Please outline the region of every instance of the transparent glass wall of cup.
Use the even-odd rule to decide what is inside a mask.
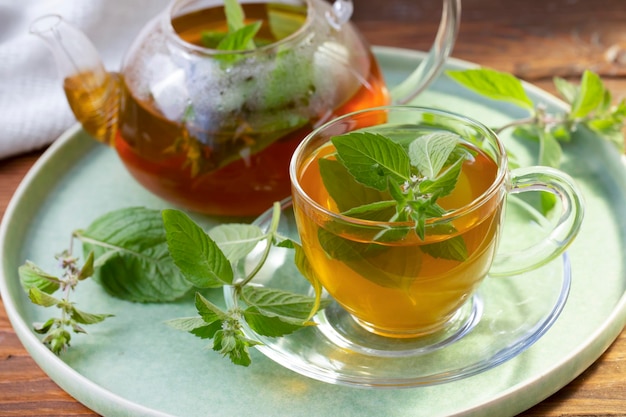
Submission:
[[[454,321],[455,314],[470,297],[487,275],[511,275],[539,267],[563,253],[577,233],[583,218],[583,201],[572,178],[557,170],[538,166],[509,170],[504,145],[492,131],[476,121],[444,111],[405,106],[388,106],[352,113],[325,124],[306,137],[296,150],[290,165],[293,203],[298,229],[304,250],[325,289],[363,328],[380,335],[394,337],[412,337],[434,333]],[[373,129],[390,137],[405,138],[435,131],[453,132],[461,136],[463,145],[474,153],[475,157],[465,161],[454,192],[438,202],[449,211],[443,217],[427,220],[423,241],[414,231],[395,241],[382,243],[377,237],[391,230],[409,227],[413,224],[361,220],[340,214],[320,177],[318,158],[331,158],[330,138],[350,132]],[[557,219],[551,233],[537,244],[514,253],[497,253],[499,235],[503,226],[505,201],[508,194],[530,191],[545,191],[557,196]],[[465,260],[447,259],[438,252],[449,239],[462,239],[467,251]],[[351,192],[347,185],[344,192]]]

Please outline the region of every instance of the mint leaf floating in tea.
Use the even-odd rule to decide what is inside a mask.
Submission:
[[[70,296],[75,289],[79,282],[91,277],[94,271],[94,255],[90,253],[82,267],[78,267],[78,260],[66,251],[56,256],[64,272],[59,277],[46,272],[33,263],[28,261],[18,269],[19,276],[21,285],[28,295],[32,303],[46,308],[57,307],[60,311],[60,317],[49,318],[46,322],[33,324],[35,332],[45,335],[42,342],[49,347],[52,352],[59,355],[70,346],[71,338],[71,333],[87,333],[82,326],[98,323],[113,315],[109,314],[100,314],[88,313],[78,308],[75,303],[70,300]],[[57,291],[61,293],[59,297],[54,295]]]
[[[238,304],[226,310],[212,303],[200,294],[196,292],[196,308],[201,319],[193,318],[176,319],[168,322],[172,327],[189,332],[199,337],[213,340],[213,349],[226,356],[235,364],[246,366],[250,365],[249,347],[259,343],[245,337],[242,329],[244,322],[259,335],[271,337],[280,337],[312,324],[309,320],[324,303],[321,299],[322,288],[311,269],[298,244],[278,234],[277,230],[280,217],[280,203],[275,203],[273,212],[272,221],[266,233],[256,226],[239,224],[218,226],[207,234],[186,214],[176,210],[163,210],[163,217],[169,250],[174,261],[185,277],[197,287],[203,288],[230,285]],[[311,283],[315,292],[314,297],[288,293],[280,290],[248,285],[260,270],[274,247],[295,248],[295,262],[298,268]],[[231,265],[247,256],[258,244],[265,244],[258,264],[240,280],[233,281],[234,272]]]
[[[460,142],[458,135],[448,132],[436,132],[420,136],[410,142],[407,149],[393,140],[379,133],[358,131],[334,137],[330,140],[336,151],[335,159],[344,166],[349,175],[343,179],[338,179],[341,169],[334,165],[334,159],[320,160],[320,176],[328,179],[325,184],[329,183],[331,178],[336,178],[340,185],[335,185],[335,190],[328,190],[338,207],[351,206],[354,199],[350,198],[350,202],[345,202],[344,191],[353,180],[366,188],[361,188],[360,194],[375,197],[374,192],[368,190],[374,189],[388,194],[378,194],[379,199],[365,202],[358,206],[342,211],[342,214],[353,217],[369,219],[380,219],[380,212],[388,212],[389,208],[395,206],[395,213],[384,220],[391,222],[404,222],[410,219],[415,220],[415,232],[424,239],[426,219],[442,216],[445,212],[437,203],[438,198],[448,195],[453,190],[461,170],[462,165],[469,152],[455,152]]]
[[[373,201],[380,201],[385,199],[385,194],[373,188],[363,186],[355,180],[342,163],[334,159],[322,159],[317,160],[320,167],[320,174],[325,188],[331,196],[337,196],[341,195],[341,198],[334,199],[340,212],[346,213],[353,208],[356,210],[347,215],[352,217],[363,218],[373,220],[377,219],[374,217],[363,217],[357,214],[358,211],[365,212],[368,210],[359,210],[359,206],[363,206]],[[390,218],[391,214],[383,215],[378,220],[384,221]],[[393,202],[390,203],[395,206]]]
[[[363,277],[382,287],[408,289],[421,267],[421,253],[440,258],[461,262],[468,258],[468,252],[463,238],[450,223],[429,225],[431,220],[439,218],[455,207],[445,209],[439,204],[439,200],[451,194],[455,188],[465,161],[471,160],[476,152],[463,143],[458,135],[444,131],[437,131],[425,134],[414,130],[413,138],[409,140],[406,134],[386,136],[384,127],[374,132],[357,131],[332,138],[328,150],[318,161],[319,172],[323,185],[342,215],[358,219],[390,223],[389,228],[382,228],[371,242],[361,242],[344,237],[341,222],[330,222],[318,230],[318,242],[329,257],[340,261]],[[391,250],[387,244],[406,240],[411,229],[422,242],[408,257],[403,251]],[[447,237],[437,237],[436,242],[429,243],[433,234]],[[401,144],[391,138],[401,138]]]
[[[237,0],[224,0],[224,11],[226,18],[229,33],[239,30],[245,26],[245,15],[243,9]],[[253,44],[250,48],[254,48]]]
[[[245,15],[243,9],[237,0],[224,0],[224,12],[228,28],[228,32],[203,31],[201,34],[201,40],[204,46],[210,48],[226,51],[230,51],[251,50],[257,48],[253,40],[261,26],[261,21],[248,24],[245,23]]]
[[[382,135],[365,132],[355,132],[332,138],[332,142],[337,151],[337,158],[347,169],[357,182],[380,191],[387,189],[388,178],[393,181],[398,182],[408,181],[410,176],[410,162],[407,153],[401,146]]]
[[[408,149],[408,154],[412,165],[418,169],[422,176],[431,179],[436,177],[444,166],[458,143],[459,139],[457,135],[446,133],[435,132],[424,136],[411,142]]]

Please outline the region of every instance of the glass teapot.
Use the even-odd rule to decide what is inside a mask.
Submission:
[[[234,51],[219,44],[229,30],[223,0],[175,0],[158,16],[147,24],[126,54],[120,72],[106,72],[95,49],[85,35],[56,15],[43,16],[32,23],[31,32],[43,38],[54,53],[70,107],[87,132],[96,139],[113,147],[132,176],[147,189],[177,206],[212,215],[249,216],[258,214],[290,193],[288,166],[294,148],[313,128],[335,117],[359,109],[409,101],[426,88],[439,73],[455,42],[460,16],[460,0],[444,0],[441,23],[431,51],[407,79],[388,93],[379,67],[369,47],[350,20],[353,9],[352,0],[301,0],[239,1],[246,23],[259,21],[252,47]]]

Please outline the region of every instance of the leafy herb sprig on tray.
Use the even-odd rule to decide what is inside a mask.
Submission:
[[[200,292],[196,292],[195,305],[200,317],[182,318],[169,321],[169,325],[180,330],[188,331],[201,338],[213,339],[213,349],[230,358],[234,364],[248,366],[251,361],[248,348],[259,343],[245,337],[241,323],[246,322],[254,332],[262,336],[279,337],[313,324],[310,320],[322,304],[321,298],[322,288],[311,269],[300,245],[296,242],[277,233],[280,216],[280,203],[274,203],[269,230],[264,233],[258,226],[245,224],[220,225],[212,230],[215,241],[185,214],[177,210],[163,210],[163,217],[169,251],[174,261],[188,281],[200,288],[217,288],[230,285],[235,296],[246,307],[237,305],[227,310],[222,309],[205,298]],[[294,262],[304,277],[308,279],[315,292],[315,298],[260,286],[248,286],[264,264],[273,246],[295,249]],[[262,241],[266,242],[259,262],[255,268],[239,281],[235,281],[232,265],[245,257]],[[217,242],[222,242],[221,250]]]
[[[63,273],[59,276],[48,273],[31,262],[27,262],[19,268],[18,272],[22,286],[32,303],[46,308],[57,307],[61,312],[60,317],[53,317],[42,323],[34,323],[34,331],[45,336],[42,341],[51,351],[58,355],[69,347],[71,339],[71,331],[75,333],[87,333],[82,326],[98,323],[113,315],[109,314],[98,314],[88,313],[77,308],[70,296],[80,282],[92,276],[94,272],[94,255],[90,252],[83,266],[79,268],[77,258],[73,257],[69,251],[64,251],[55,257],[58,260]],[[60,298],[55,296],[56,291],[61,293]]]
[[[550,114],[542,103],[535,104],[527,94],[520,79],[511,74],[486,68],[445,71],[449,77],[469,89],[487,98],[511,103],[529,112],[529,116],[499,127],[491,126],[498,133],[510,128],[514,128],[514,136],[539,142],[538,164],[557,168],[560,166],[563,152],[561,143],[569,142],[574,134],[581,129],[587,129],[614,144],[620,152],[624,153],[624,136],[623,131],[626,118],[626,98],[614,105],[612,95],[598,75],[588,69],[584,72],[578,86],[560,77],[555,77],[553,81],[558,92],[565,102],[570,105],[570,110],[559,114]]]

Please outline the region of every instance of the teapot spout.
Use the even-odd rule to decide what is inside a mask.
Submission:
[[[82,32],[69,24],[61,17],[57,15],[46,15],[37,19],[31,24],[30,32],[40,37],[53,52],[59,73],[63,80],[63,87],[71,109],[78,121],[82,124],[84,129],[98,141],[111,145],[116,134],[120,94],[120,81],[117,73],[107,73],[94,46]]]

